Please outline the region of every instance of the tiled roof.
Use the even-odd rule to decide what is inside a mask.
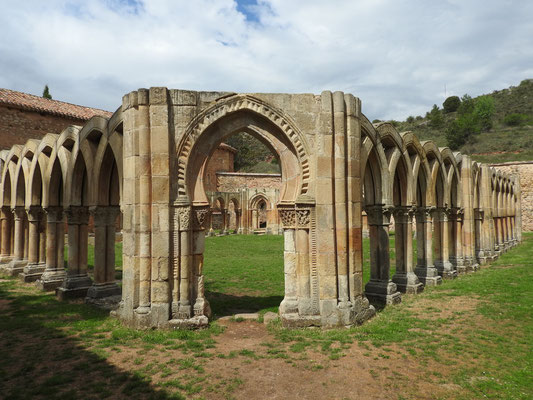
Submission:
[[[0,104],[4,104],[10,106],[22,109],[45,113],[83,120],[87,120],[96,115],[102,116],[108,118],[112,116],[111,112],[106,111],[94,108],[80,106],[56,100],[52,100],[29,94],[0,88]]]

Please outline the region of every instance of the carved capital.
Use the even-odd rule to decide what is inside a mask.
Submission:
[[[286,229],[295,229],[297,224],[296,210],[294,209],[279,209],[279,213],[283,228]]]
[[[120,212],[120,208],[117,206],[96,206],[94,207],[90,207],[90,213],[94,219],[95,226],[105,226],[114,225],[117,217]]]
[[[176,215],[176,219],[177,225],[179,230],[182,231],[190,230],[192,227],[192,219],[191,217],[192,211],[190,206],[178,206],[175,211]]]
[[[392,212],[392,207],[383,205],[369,205],[364,208],[367,215],[368,226],[372,225],[377,226],[388,226],[390,223],[390,219]]]
[[[405,224],[410,223],[415,212],[415,207],[413,206],[398,206],[393,208],[392,211],[394,217],[395,223]]]
[[[63,211],[62,207],[46,207],[44,210],[46,214],[47,219],[47,223],[58,223],[63,222]]]
[[[67,219],[67,223],[70,225],[84,225],[88,224],[89,214],[88,207],[82,206],[70,206],[65,212]]]
[[[477,220],[482,220],[484,219],[484,215],[485,213],[483,208],[474,208],[474,219]]]
[[[14,220],[19,220],[23,219],[26,213],[26,211],[24,207],[22,206],[17,206],[13,208],[12,207],[12,211],[14,216]]]
[[[209,207],[204,207],[200,208],[194,208],[193,211],[194,217],[193,226],[195,230],[203,230],[205,227],[205,223],[208,219],[208,215],[210,214],[210,210]]]
[[[38,206],[31,206],[28,210],[28,221],[31,222],[36,223],[38,222],[42,219],[43,211],[42,207]]]

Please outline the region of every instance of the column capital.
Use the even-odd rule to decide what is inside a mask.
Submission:
[[[88,224],[89,215],[89,211],[87,206],[69,206],[65,212],[67,217],[67,221],[69,225],[84,225]]]
[[[484,218],[484,213],[485,213],[483,208],[474,208],[474,219],[477,220],[483,220]]]
[[[432,222],[432,214],[435,212],[436,208],[435,206],[420,206],[416,208],[415,214],[417,222],[430,223]]]
[[[26,208],[25,210],[24,206],[16,206],[11,209],[13,214],[14,214],[14,218],[15,220],[19,220],[23,218],[26,213]]]
[[[437,207],[435,211],[434,211],[437,216],[439,217],[439,221],[442,222],[447,222],[449,217],[451,213],[451,208],[447,206],[442,206],[444,207]]]
[[[27,209],[28,217],[28,221],[31,222],[38,222],[42,219],[43,211],[42,207],[38,206],[30,206],[28,210]]]
[[[412,206],[397,206],[392,209],[392,213],[394,217],[396,223],[409,223],[413,216],[415,212],[415,207],[411,205]]]
[[[63,221],[63,208],[59,206],[48,206],[50,207],[45,207],[44,210],[46,214],[48,223],[58,223]]]
[[[209,206],[204,206],[206,207],[193,207],[192,212],[194,216],[193,221],[193,228],[196,230],[201,230],[205,229],[205,223],[208,219],[208,217],[211,212]]]
[[[93,216],[95,225],[104,226],[112,225],[115,223],[117,215],[121,212],[119,206],[92,206],[88,208],[90,213]]]
[[[388,226],[390,223],[390,219],[393,208],[392,206],[377,204],[379,205],[369,205],[364,207],[367,214],[368,221],[368,225],[381,226]]]

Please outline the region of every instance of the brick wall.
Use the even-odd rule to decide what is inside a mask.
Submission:
[[[226,145],[222,145],[215,150],[208,162],[204,175],[204,185],[206,191],[217,191],[217,180],[216,173],[219,171],[223,171],[234,172],[234,150],[229,149],[224,146]]]
[[[277,174],[244,173],[232,172],[234,173],[223,172],[219,172],[216,174],[217,182],[217,190],[221,192],[230,192],[235,190],[235,188],[264,188],[281,189],[281,175]]]
[[[86,121],[47,114],[14,108],[8,107],[4,105],[0,105],[0,149],[9,149],[15,144],[25,144],[28,139],[41,139],[46,133],[60,133],[66,128],[71,125],[84,125]]]
[[[527,161],[525,162],[513,162],[498,164],[491,164],[496,168],[506,173],[518,173],[520,177],[521,191],[522,223],[522,231],[533,231],[533,161]]]

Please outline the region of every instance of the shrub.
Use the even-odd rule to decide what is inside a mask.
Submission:
[[[440,110],[436,104],[434,104],[432,109],[427,115],[427,119],[428,117],[431,126],[435,128],[439,128],[443,126],[444,122],[442,115]]]
[[[443,109],[444,113],[448,113],[457,111],[461,104],[461,99],[457,96],[449,96],[443,103]]]
[[[505,116],[503,121],[505,125],[512,126],[518,126],[525,122],[527,120],[527,116],[523,114],[517,113],[513,113]]]
[[[479,124],[474,115],[475,114],[465,114],[454,120],[446,131],[446,136],[447,144],[452,150],[456,150],[463,146],[470,137],[475,134],[479,133],[480,129]]]
[[[408,118],[407,116],[406,122],[409,123],[413,123],[415,120],[414,116],[409,116]]]
[[[495,109],[494,100],[491,96],[482,96],[477,98],[475,102],[474,109],[473,113],[475,118],[479,124],[482,130],[490,130],[492,127],[492,117]]]

